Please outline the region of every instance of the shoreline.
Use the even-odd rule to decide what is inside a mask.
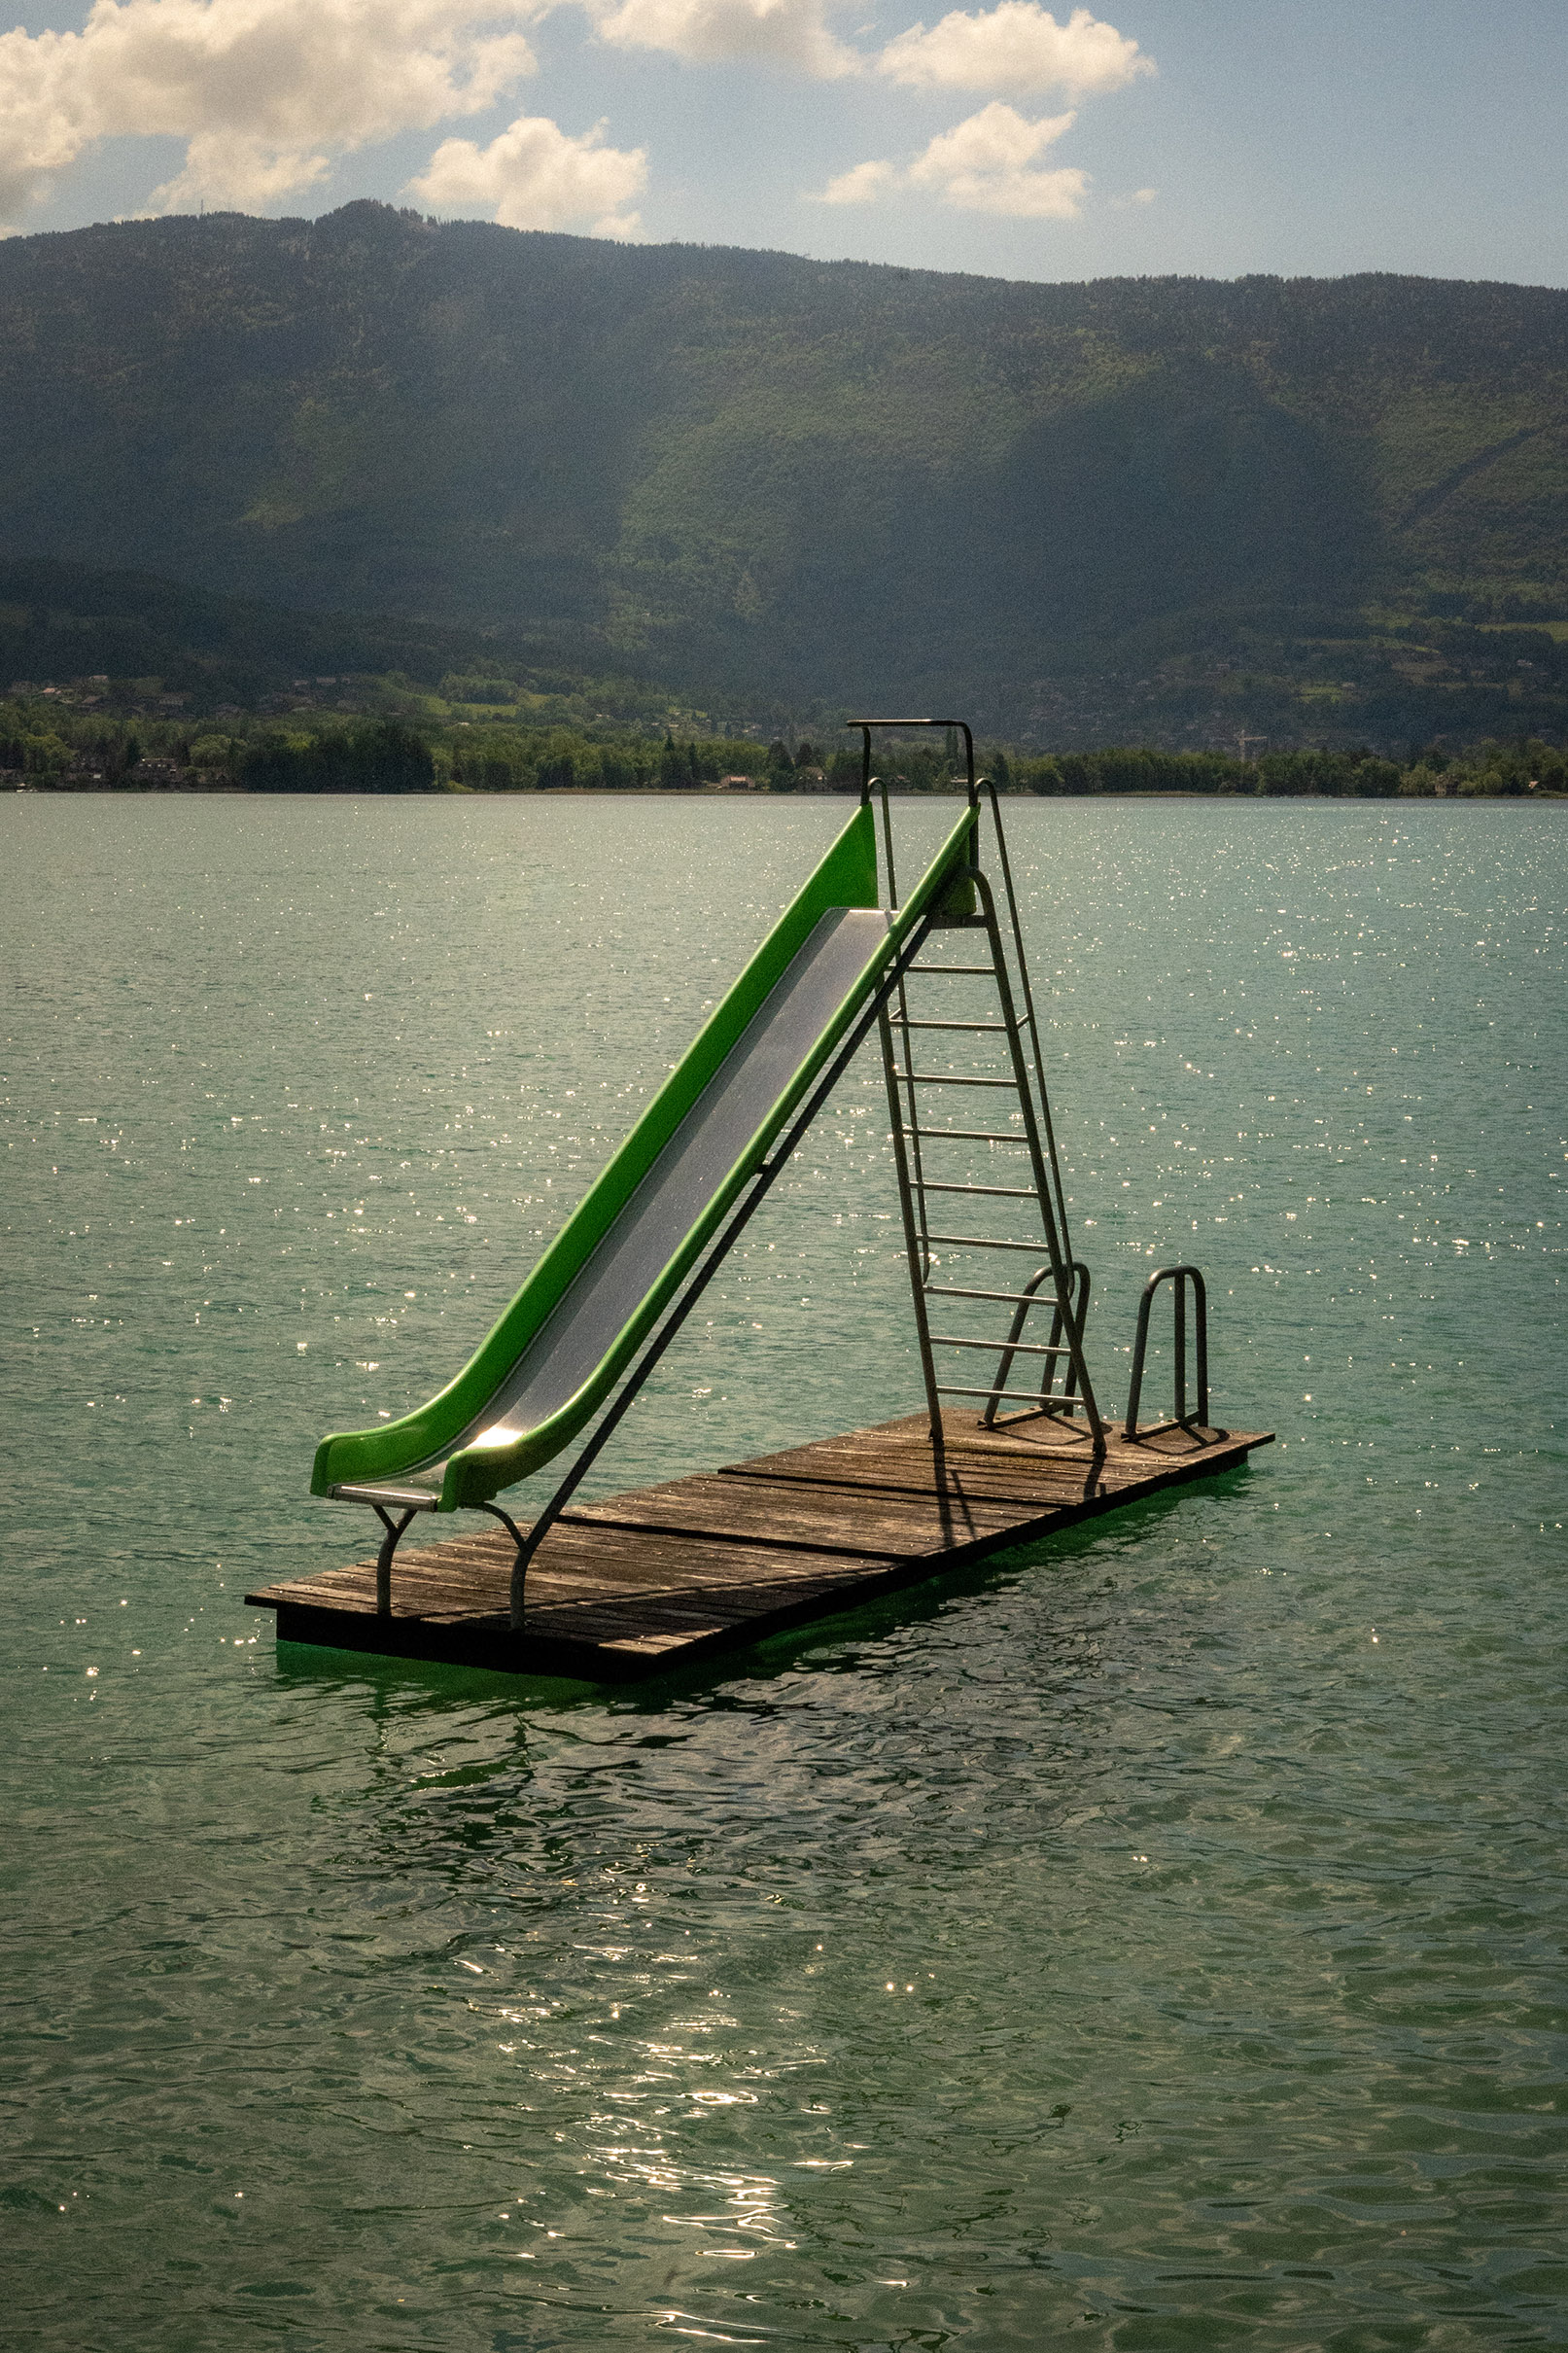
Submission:
[[[251,790],[236,784],[175,786],[163,783],[111,787],[20,783],[4,789],[12,795],[86,800],[217,797],[274,802],[503,802],[520,799],[620,802],[654,798],[679,803],[844,802],[858,799],[858,787],[802,791],[725,791],[707,787],[630,786],[612,789],[598,786],[447,788],[387,792]],[[1011,805],[1105,803],[1237,805],[1277,804],[1350,806],[1445,805],[1525,806],[1568,802],[1568,791],[1540,790],[1483,794],[1353,794],[1167,790],[1045,793],[1007,791],[999,796]],[[889,787],[889,799],[914,802],[961,800],[961,787],[918,790]]]

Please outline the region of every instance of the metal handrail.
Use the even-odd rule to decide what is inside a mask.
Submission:
[[[1184,1263],[1157,1270],[1148,1280],[1139,1304],[1124,1436],[1131,1442],[1170,1428],[1209,1430],[1206,1290],[1202,1271],[1195,1265]],[[1147,1424],[1140,1433],[1137,1423],[1152,1305],[1159,1286],[1167,1282],[1173,1284],[1174,1348],[1173,1416],[1168,1422]],[[1187,1408],[1187,1288],[1191,1284],[1194,1303],[1196,1339],[1196,1406],[1190,1414]]]
[[[1016,1310],[999,1361],[996,1377],[996,1398],[1006,1388],[1015,1355],[1029,1347],[1020,1339],[1025,1322],[1042,1285],[1053,1277],[1049,1263],[1039,1268],[1017,1297]],[[1043,1410],[1059,1409],[1081,1402],[1074,1394],[1076,1372],[1071,1351],[1061,1348],[1065,1317],[1060,1293],[1052,1299],[1053,1317],[1050,1344],[1042,1352],[1055,1356],[1066,1352],[1069,1362],[1062,1393],[1052,1392],[1053,1367],[1041,1385],[1040,1401]],[[1091,1272],[1083,1260],[1073,1259],[1068,1262],[1068,1282],[1072,1300],[1072,1336],[1080,1350],[1090,1295]],[[995,1421],[994,1402],[985,1417],[989,1426]]]

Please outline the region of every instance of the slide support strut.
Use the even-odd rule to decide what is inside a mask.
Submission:
[[[669,1308],[645,1349],[539,1516],[524,1535],[493,1503],[484,1507],[505,1521],[518,1545],[510,1585],[510,1625],[513,1632],[524,1631],[526,1572],[542,1543],[720,1266],[876,1023],[908,966],[925,940],[929,924],[921,920],[904,942],[869,1002],[784,1137],[773,1145],[752,1177],[745,1195],[692,1275],[684,1290]]]
[[[398,1545],[415,1516],[415,1509],[407,1509],[395,1521],[389,1510],[378,1502],[373,1507],[386,1531],[377,1555],[376,1567],[376,1597],[377,1614],[391,1616],[391,1584],[393,1561]]]

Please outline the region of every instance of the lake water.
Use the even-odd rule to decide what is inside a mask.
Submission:
[[[1217,1418],[1280,1433],[1249,1469],[668,1685],[621,1694],[287,1650],[241,1593],[363,1552],[362,1519],[305,1494],[315,1438],[423,1397],[454,1370],[839,822],[844,804],[572,800],[341,802],[15,797],[0,801],[5,983],[4,2190],[10,2344],[151,2349],[777,2347],[1458,2348],[1568,2340],[1563,1841],[1565,813],[1482,805],[1033,803],[1010,813],[1078,1235],[1096,1269],[1091,1362],[1119,1411],[1136,1297],[1150,1263],[1196,1256],[1210,1276]],[[605,1464],[601,1490],[871,1421],[919,1402],[878,1070],[856,1068]],[[933,840],[947,806],[900,811],[907,834]]]

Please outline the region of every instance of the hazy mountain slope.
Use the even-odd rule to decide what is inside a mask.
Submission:
[[[722,250],[632,247],[420,219],[360,203],[312,225],[224,216],[106,227],[0,245],[0,552],[147,570],[278,602],[533,627],[679,680],[809,696],[943,684],[995,708],[1056,672],[1142,667],[1252,628],[1323,637],[1370,602],[1439,612],[1513,590],[1527,612],[1568,612],[1568,294],[1376,276],[1336,281],[1110,281],[1056,288]]]
[[[387,622],[278,607],[173,583],[143,572],[102,571],[45,559],[0,559],[0,692],[13,679],[68,680],[101,672],[121,681],[155,675],[160,684],[213,701],[226,694],[248,702],[287,686],[296,673],[401,673],[420,685],[435,685],[446,673],[495,668],[500,652],[515,653],[497,639],[412,621]]]

